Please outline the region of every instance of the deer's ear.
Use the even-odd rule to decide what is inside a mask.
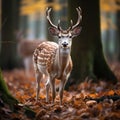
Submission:
[[[82,27],[75,27],[72,31],[72,36],[75,37],[79,35],[82,29]]]
[[[56,36],[58,36],[59,32],[59,30],[57,28],[51,27],[49,29],[50,34]]]

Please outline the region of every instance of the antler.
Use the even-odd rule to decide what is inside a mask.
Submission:
[[[57,28],[60,32],[62,29],[60,26],[60,20],[58,20],[58,26],[54,25],[51,20],[50,17],[50,13],[52,8],[47,8],[46,12],[46,16],[48,20],[52,27]]]
[[[77,8],[76,9],[78,14],[78,18],[77,22],[73,27],[73,21],[71,19],[71,27],[69,28],[73,29],[79,25],[82,19],[82,14],[81,16],[82,11],[80,7],[79,7]]]
[[[82,19],[82,14],[81,16],[82,11],[80,7],[76,8],[78,15],[78,19],[75,25],[73,25],[73,21],[71,19],[71,26],[66,30],[68,31],[73,29],[79,25]],[[54,25],[51,20],[50,17],[50,13],[52,8],[47,8],[46,12],[46,16],[51,26],[58,29],[60,32],[62,29],[60,26],[60,20],[58,20],[58,26]]]
[[[50,13],[52,8],[47,8],[46,12],[46,16],[48,20],[52,27],[57,28],[59,27],[55,25],[54,25],[50,19]]]
[[[58,20],[58,30],[61,31],[62,29],[60,26],[60,20]]]

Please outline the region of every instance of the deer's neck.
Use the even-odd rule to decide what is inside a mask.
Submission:
[[[57,59],[57,63],[60,71],[64,71],[67,66],[69,63],[70,56],[71,48],[68,49],[60,48],[60,46],[57,52],[57,56],[58,54]]]

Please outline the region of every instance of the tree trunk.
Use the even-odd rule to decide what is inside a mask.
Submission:
[[[18,101],[11,95],[5,82],[2,76],[1,71],[0,72],[0,99],[5,103],[10,106],[11,110],[14,110],[14,105],[18,103]]]
[[[31,109],[27,106],[23,106],[23,107],[18,105],[19,101],[11,95],[11,94],[4,80],[2,74],[0,69],[0,111],[1,111],[5,110],[1,108],[5,108],[6,110],[9,109],[5,107],[9,106],[10,110],[13,110],[11,111],[16,113],[16,112],[20,113],[18,112],[21,111],[19,112],[24,111],[24,113],[27,117],[32,119],[36,117],[35,116],[36,113]],[[0,115],[0,120],[6,119],[4,117],[4,115]],[[9,117],[11,117],[7,114],[9,113],[4,113],[3,111],[3,114],[5,114],[9,116]],[[10,119],[12,118],[8,118]]]
[[[17,42],[15,38],[15,32],[18,28],[18,22],[19,16],[18,18],[19,9],[18,11],[19,7],[19,3],[20,1],[13,0],[7,1],[8,0],[3,0],[2,3],[2,39],[1,43],[0,60],[0,67],[3,69],[10,69],[14,68],[17,64],[17,55],[16,46]]]
[[[69,0],[69,19],[73,19],[74,23],[76,23],[77,17],[76,7],[80,6],[82,10],[82,16],[83,18],[81,23],[82,29],[80,36],[76,37],[73,41],[72,50],[73,70],[71,74],[71,78],[76,79],[75,82],[78,83],[85,79],[87,77],[94,80],[101,79],[107,80],[110,81],[115,82],[117,81],[115,76],[114,75],[111,71],[106,62],[103,54],[102,47],[100,31],[100,13],[99,4],[99,0],[94,0],[90,1],[84,0],[74,0],[74,4],[72,0]],[[70,80],[67,85],[67,88],[70,84]]]
[[[119,42],[118,47],[118,52],[119,50],[118,55],[118,60],[120,63],[120,10],[118,11],[117,12],[117,29],[118,37],[117,35],[118,39],[118,44]]]

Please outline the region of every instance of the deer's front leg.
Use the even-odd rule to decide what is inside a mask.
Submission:
[[[25,57],[24,60],[25,73],[25,74],[28,78],[30,75],[30,68],[31,62],[30,64],[31,60],[30,62],[31,58],[32,57]]]
[[[56,97],[55,84],[55,78],[51,78],[50,80],[50,84],[52,92],[52,102],[54,105],[55,95]]]
[[[59,91],[60,101],[60,105],[62,105],[63,94],[64,88],[66,81],[66,79],[62,79],[60,84]]]

